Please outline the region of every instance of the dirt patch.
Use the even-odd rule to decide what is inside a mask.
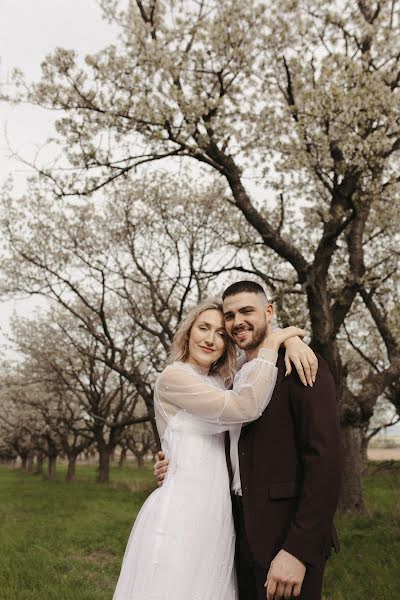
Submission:
[[[126,489],[132,492],[141,492],[145,491],[150,493],[155,487],[155,483],[144,480],[145,481],[130,481],[124,480],[120,481],[111,481],[110,486],[115,489]]]
[[[395,448],[368,448],[368,459],[372,461],[400,460],[400,446]]]
[[[95,563],[100,565],[104,565],[111,564],[115,560],[115,556],[109,552],[105,550],[101,549],[90,551],[84,554],[78,554],[70,555],[69,559],[70,558],[75,561],[86,561],[89,563]]]
[[[98,562],[110,562],[113,560],[113,556],[105,550],[99,549],[94,551],[90,553],[85,555],[85,559]]]

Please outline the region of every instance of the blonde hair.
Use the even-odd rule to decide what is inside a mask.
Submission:
[[[223,314],[223,310],[222,301],[218,298],[208,298],[193,308],[181,322],[174,336],[169,353],[168,362],[172,363],[177,361],[182,362],[187,362],[189,357],[189,340],[192,327],[199,316],[204,312],[208,310],[216,310]],[[210,373],[218,373],[224,381],[226,386],[230,386],[236,371],[236,347],[233,341],[226,334],[226,345],[223,355],[210,367]]]

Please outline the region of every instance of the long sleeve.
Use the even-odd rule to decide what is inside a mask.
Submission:
[[[316,381],[313,388],[303,386],[297,378],[293,377],[291,383],[290,400],[295,421],[303,469],[302,486],[297,511],[288,531],[283,548],[290,553],[306,563],[318,562],[323,554],[326,544],[330,542],[333,516],[337,506],[340,485],[341,459],[340,440],[335,389],[333,380],[325,361],[319,356],[319,368]]]
[[[221,389],[212,384],[207,382],[207,377],[201,376],[192,369],[190,365],[183,363],[175,363],[167,367],[160,375],[156,383],[156,393],[159,401],[163,404],[171,404],[194,414],[205,420],[221,424],[231,424],[252,421],[259,417],[270,400],[276,382],[277,370],[275,363],[278,355],[271,350],[261,349],[256,359],[246,363],[235,377],[232,390]]]

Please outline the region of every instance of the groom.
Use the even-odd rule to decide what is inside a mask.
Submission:
[[[319,356],[319,368],[313,386],[304,386],[295,372],[285,377],[284,353],[280,351],[277,362],[278,372],[277,382],[270,403],[258,420],[242,427],[239,441],[232,439],[228,462],[232,485],[233,511],[237,538],[236,561],[240,600],[273,600],[293,598],[304,600],[320,600],[324,567],[332,547],[338,549],[337,535],[332,522],[338,499],[341,464],[339,436],[334,382],[325,361]],[[245,353],[239,366],[257,356],[258,348],[271,327],[273,308],[268,302],[263,288],[253,281],[243,281],[232,284],[223,293],[225,323],[228,334]],[[165,461],[156,463],[155,472],[158,479],[162,480],[165,469]]]

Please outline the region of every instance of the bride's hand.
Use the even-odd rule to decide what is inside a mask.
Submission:
[[[278,351],[281,344],[282,344],[289,339],[297,336],[301,338],[305,336],[306,332],[302,329],[294,326],[290,326],[282,329],[278,329],[271,332],[267,335],[262,344],[262,347]]]
[[[298,373],[300,379],[304,385],[309,385],[312,387],[315,381],[318,368],[318,359],[313,350],[298,337],[294,337],[287,340],[284,344],[286,350],[285,359],[286,371],[285,376],[291,374],[292,370],[292,362]]]

